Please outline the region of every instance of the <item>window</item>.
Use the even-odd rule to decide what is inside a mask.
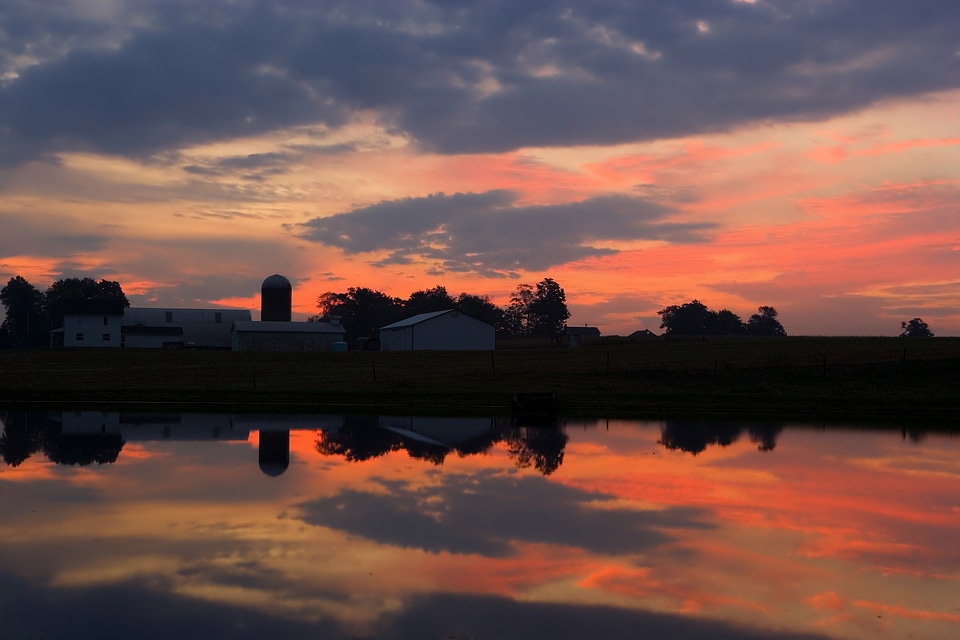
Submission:
[[[84,334],[82,333],[76,333],[75,338],[75,340],[79,342],[84,340]]]
[[[222,312],[215,312],[215,323],[222,323]]]
[[[109,333],[104,333],[102,336],[102,340],[105,342],[107,342],[111,341],[111,334]]]
[[[105,316],[103,319],[103,325],[106,326],[109,324],[109,320],[108,317]]]
[[[173,322],[173,315],[172,311],[166,311],[165,314],[165,321],[168,322]]]

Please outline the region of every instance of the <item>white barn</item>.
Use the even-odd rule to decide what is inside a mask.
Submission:
[[[379,330],[380,338],[380,347],[382,351],[427,350],[493,350],[495,346],[495,337],[496,331],[493,325],[453,309],[442,311],[420,314],[383,327]]]
[[[156,348],[174,343],[205,348],[231,349],[231,327],[234,322],[251,320],[250,310],[234,309],[145,308],[127,308],[123,315],[124,346]]]

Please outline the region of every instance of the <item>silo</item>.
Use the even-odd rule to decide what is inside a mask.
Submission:
[[[264,280],[261,289],[261,321],[273,321],[290,322],[292,317],[292,286],[289,280],[281,275],[275,274]]]

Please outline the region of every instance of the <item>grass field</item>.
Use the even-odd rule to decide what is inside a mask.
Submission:
[[[505,410],[514,391],[555,391],[561,411],[612,414],[688,411],[816,411],[960,415],[960,338],[789,338],[709,338],[703,341],[604,341],[574,349],[552,347],[504,348],[491,352],[238,353],[222,351],[112,350],[41,350],[0,352],[0,403],[23,402],[119,402],[228,403],[251,406],[279,403],[400,410]]]

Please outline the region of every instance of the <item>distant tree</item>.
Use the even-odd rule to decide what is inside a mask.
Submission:
[[[511,298],[510,304],[504,313],[504,326],[506,334],[518,337],[554,338],[563,333],[570,315],[566,305],[565,291],[553,278],[545,278],[534,286],[526,284],[519,285]]]
[[[1,327],[9,346],[18,347],[45,346],[48,342],[48,327],[43,314],[43,295],[25,279],[18,275],[8,281],[7,285],[0,290],[0,301],[6,309],[6,315]]]
[[[528,309],[535,296],[533,287],[528,284],[520,284],[511,296],[510,302],[504,314],[505,335],[513,337],[525,337],[529,335]]]
[[[70,300],[121,300],[125,308],[131,306],[119,282],[102,279],[98,281],[88,277],[82,278],[69,278],[57,280],[46,291],[43,295],[43,307],[49,329],[54,329],[63,326],[63,316],[64,302]]]
[[[497,335],[504,335],[505,329],[505,315],[503,310],[491,302],[488,296],[481,296],[464,293],[461,293],[456,300],[455,307],[460,311],[468,315],[488,323],[496,327]]]
[[[933,337],[934,335],[925,322],[920,318],[915,318],[907,322],[902,322],[901,326],[902,330],[900,337]]]
[[[536,285],[535,297],[528,307],[528,317],[530,333],[534,337],[558,337],[566,330],[566,322],[570,316],[566,303],[565,291],[553,278],[545,278]]]
[[[403,309],[405,317],[410,317],[424,313],[448,310],[454,308],[456,304],[455,300],[450,296],[444,286],[437,286],[431,289],[416,291],[410,294],[409,298],[403,302]]]
[[[351,287],[344,293],[327,292],[320,296],[317,303],[320,314],[315,319],[332,316],[339,316],[346,333],[344,338],[351,343],[360,337],[378,338],[379,328],[397,321],[404,317],[403,301],[376,290],[363,287]]]
[[[746,334],[760,336],[785,336],[787,335],[782,325],[777,319],[778,313],[775,308],[768,306],[760,306],[756,314],[752,315],[747,322],[746,327]]]
[[[671,305],[657,312],[661,317],[660,329],[665,329],[665,335],[671,336],[678,335],[715,335],[717,331],[717,314],[709,310],[703,303],[696,299],[682,305]]]
[[[740,335],[746,332],[746,326],[738,315],[726,309],[723,309],[715,314],[715,333],[718,335]]]

